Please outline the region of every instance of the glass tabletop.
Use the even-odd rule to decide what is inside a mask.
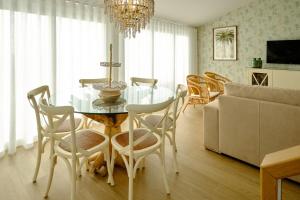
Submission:
[[[153,88],[145,86],[128,86],[122,93],[121,97],[114,103],[106,103],[102,101],[99,97],[99,90],[95,90],[94,88],[90,87],[78,88],[74,90],[68,94],[58,94],[51,97],[50,104],[57,106],[64,106],[69,105],[74,107],[75,113],[88,114],[120,114],[127,113],[126,105],[131,104],[155,104],[163,102],[169,99],[174,97],[174,92],[167,88],[161,87],[157,87]]]

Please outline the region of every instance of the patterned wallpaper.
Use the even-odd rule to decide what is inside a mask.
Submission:
[[[300,0],[256,0],[243,7],[228,14],[211,23],[202,26],[198,28],[198,39],[199,69],[201,74],[206,71],[213,71],[225,75],[235,82],[246,83],[246,68],[251,66],[252,58],[257,57],[261,57],[263,60],[263,67],[288,67],[287,65],[269,64],[265,64],[266,56],[266,41],[269,40],[300,39]],[[237,48],[238,57],[238,61],[213,61],[213,43],[212,28],[217,27],[232,26],[230,25],[238,25],[238,50]],[[297,67],[300,68],[300,64],[293,67]]]

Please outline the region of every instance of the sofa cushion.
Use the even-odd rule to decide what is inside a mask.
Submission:
[[[300,106],[300,90],[284,89],[277,88],[273,88],[258,86],[251,86],[234,83],[228,83],[226,84],[225,85],[225,95],[233,96],[252,99],[260,100],[279,103],[288,104],[293,105]]]

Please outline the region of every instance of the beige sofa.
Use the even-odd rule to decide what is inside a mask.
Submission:
[[[215,101],[204,106],[204,144],[206,148],[214,151],[228,155],[259,167],[262,160],[266,154],[300,144],[300,90],[293,90],[251,86],[230,83],[225,85],[225,93]]]

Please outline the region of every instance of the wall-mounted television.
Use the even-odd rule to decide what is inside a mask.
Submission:
[[[267,63],[287,64],[300,64],[300,40],[279,40],[275,41],[267,41]]]

